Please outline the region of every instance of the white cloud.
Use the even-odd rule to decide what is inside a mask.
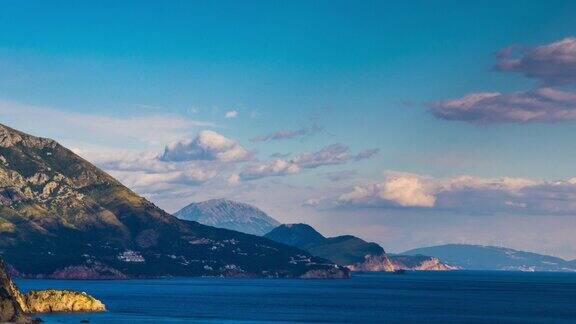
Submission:
[[[246,161],[249,157],[249,152],[235,141],[213,131],[202,131],[193,139],[183,139],[172,143],[166,146],[163,154],[160,160],[167,161],[200,161],[204,160],[208,161],[233,162]]]
[[[233,119],[237,117],[238,116],[238,112],[235,110],[230,110],[225,113],[225,118],[229,119]]]
[[[542,214],[571,214],[576,213],[576,185],[569,180],[550,182],[519,178],[504,177],[500,178],[485,178],[469,176],[463,176],[440,178],[409,173],[387,172],[383,181],[376,181],[359,184],[338,197],[338,202],[342,205],[365,207],[395,208],[404,207],[414,207],[428,209],[455,210],[470,213],[496,213],[500,212]]]

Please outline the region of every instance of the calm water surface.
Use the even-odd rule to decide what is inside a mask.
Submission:
[[[85,291],[99,298],[106,304],[109,311],[101,314],[39,315],[47,323],[78,323],[82,320],[88,320],[92,323],[155,323],[226,322],[316,322],[337,323],[342,322],[463,323],[576,323],[576,274],[558,273],[536,273],[455,271],[451,272],[419,272],[403,275],[385,274],[356,274],[351,280],[284,280],[262,279],[211,279],[207,278],[151,280],[93,281],[18,280],[17,284],[23,290],[51,288],[70,289]]]

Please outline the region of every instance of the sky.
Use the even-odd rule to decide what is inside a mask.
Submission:
[[[397,253],[411,248],[449,243],[498,245],[576,259],[576,145],[576,4],[572,1],[538,1],[522,2],[404,1],[400,3],[380,1],[92,1],[6,1],[0,2],[0,123],[40,136],[54,138],[171,213],[193,202],[222,197],[253,204],[283,223],[308,222],[326,235],[352,234],[381,244],[386,250]]]

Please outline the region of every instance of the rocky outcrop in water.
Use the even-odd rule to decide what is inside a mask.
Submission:
[[[106,310],[105,306],[102,302],[83,292],[79,292],[64,290],[51,290],[32,291],[24,295],[23,298],[29,313],[73,312],[101,312]]]
[[[87,294],[83,293],[65,290],[53,290],[33,291],[23,295],[18,289],[8,274],[2,261],[0,259],[0,323],[33,323],[38,321],[31,318],[29,314],[37,313],[60,312],[96,312],[105,311],[105,307],[102,302]]]
[[[347,266],[351,271],[364,272],[390,272],[398,270],[408,270],[427,271],[434,270],[438,271],[449,270],[453,270],[458,269],[440,261],[438,258],[425,256],[381,255],[376,256],[367,256],[364,262],[357,263]]]

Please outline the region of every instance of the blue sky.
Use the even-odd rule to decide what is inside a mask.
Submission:
[[[353,233],[379,242],[397,252],[420,245],[457,242],[507,245],[576,258],[575,243],[564,229],[576,226],[572,210],[558,199],[542,199],[558,192],[556,181],[568,186],[575,175],[576,148],[573,144],[576,124],[566,109],[575,107],[570,99],[551,106],[530,107],[545,114],[526,121],[494,113],[489,109],[512,110],[511,100],[534,98],[547,104],[552,100],[536,90],[544,88],[572,93],[574,82],[555,83],[531,62],[530,50],[576,36],[576,3],[569,1],[532,1],[525,3],[486,1],[481,4],[458,1],[407,1],[400,4],[381,1],[272,1],[230,2],[208,1],[123,2],[101,1],[96,3],[25,1],[3,1],[0,8],[0,121],[19,129],[54,138],[83,155],[171,212],[193,201],[221,196],[255,203],[283,221],[312,223],[328,234]],[[471,93],[515,93],[514,98],[503,96],[473,104],[473,112],[445,113],[446,101]],[[525,65],[494,68],[505,59],[495,53],[515,43],[524,49]],[[160,159],[168,144],[179,141],[183,149],[169,156],[178,156],[179,161]],[[280,131],[292,138],[256,142],[251,139]],[[534,181],[519,187],[503,181],[503,177]],[[368,197],[345,199],[356,185]],[[570,60],[552,73],[572,73]],[[463,175],[475,178],[464,185],[454,179]],[[468,197],[461,191],[482,191]],[[512,211],[501,206],[518,206]],[[542,242],[534,238],[553,237]],[[413,200],[402,200],[407,193]]]

